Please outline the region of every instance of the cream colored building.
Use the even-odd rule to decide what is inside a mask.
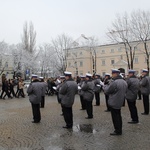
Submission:
[[[102,45],[95,47],[95,49],[89,47],[83,46],[85,47],[78,47],[70,49],[67,50],[68,55],[67,60],[67,70],[73,72],[73,74],[74,76],[79,75],[85,75],[86,72],[94,74],[93,73],[95,72],[103,76],[106,73],[110,73],[112,68],[120,69],[120,68],[124,69],[125,73],[127,73],[128,69],[127,57],[126,56],[125,48],[123,43],[119,43],[121,44],[112,44]],[[134,66],[134,68],[133,69],[137,71],[138,74],[140,74],[142,68],[147,68],[146,60],[146,56],[144,52],[144,47],[142,42],[132,42],[132,49],[135,49]],[[148,49],[150,46],[150,40],[148,43]],[[95,66],[93,68],[93,64],[96,64],[96,69]],[[96,63],[94,63],[95,61],[96,59]]]
[[[8,79],[12,79],[14,74],[14,64],[12,55],[6,54],[2,54],[4,55],[0,55],[0,73],[1,75],[0,76],[2,76],[2,74],[5,74]]]

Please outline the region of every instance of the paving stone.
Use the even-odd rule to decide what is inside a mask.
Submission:
[[[41,123],[37,124],[31,123],[32,119],[32,114],[31,105],[27,97],[18,99],[0,100],[0,150],[146,150],[150,149],[150,116],[142,116],[140,112],[143,112],[143,104],[141,100],[137,100],[137,104],[139,115],[140,123],[132,125],[126,122],[131,121],[129,111],[127,105],[122,108],[123,128],[123,136],[113,137],[108,134],[114,130],[111,118],[110,112],[103,112],[106,108],[105,103],[104,96],[105,95],[101,94],[101,106],[93,106],[94,110],[94,119],[88,120],[84,119],[87,115],[85,110],[81,111],[80,108],[80,102],[78,94],[76,97],[75,103],[73,107],[74,123],[73,129],[64,129],[61,127],[65,125],[64,118],[60,115],[61,113],[61,108],[57,101],[56,96],[46,96],[46,104],[45,108],[42,108],[41,111],[42,118]],[[95,104],[95,99],[92,103]]]

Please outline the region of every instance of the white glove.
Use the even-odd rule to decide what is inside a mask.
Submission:
[[[78,86],[78,90],[81,90],[81,88],[82,87]]]
[[[103,86],[104,86],[104,84],[101,80],[100,82],[100,85]]]

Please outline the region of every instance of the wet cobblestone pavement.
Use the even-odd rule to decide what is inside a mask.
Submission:
[[[105,108],[104,94],[101,94],[101,106],[94,106],[94,119],[90,120],[86,120],[85,117],[87,116],[85,111],[80,111],[80,105],[79,96],[76,96],[76,100],[73,108],[74,116],[74,125],[73,129],[64,129],[61,127],[65,125],[64,119],[61,115],[60,117],[61,111],[60,105],[57,103],[56,96],[52,96],[46,97],[46,107],[41,109],[41,113],[42,117],[41,123],[37,124],[31,123],[32,117],[31,107],[27,96],[26,98],[5,100],[0,100],[0,150],[150,150],[150,115],[146,116],[142,116],[143,108],[142,101],[138,100],[137,101],[139,116],[140,123],[132,125],[126,122],[131,121],[127,105],[122,108],[123,128],[123,135],[115,137],[108,134],[114,131],[110,114],[109,112],[104,112]]]

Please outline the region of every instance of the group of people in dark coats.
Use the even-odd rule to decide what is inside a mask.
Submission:
[[[93,119],[93,100],[95,95],[96,102],[96,106],[100,106],[100,99],[99,94],[102,89],[105,95],[106,101],[106,105],[107,107],[106,112],[110,111],[115,131],[109,134],[112,135],[122,135],[122,124],[121,109],[126,98],[132,120],[127,123],[134,124],[139,123],[138,110],[137,112],[136,101],[139,90],[140,90],[143,97],[144,113],[143,111],[142,115],[149,115],[149,103],[150,83],[150,79],[148,76],[148,70],[144,69],[143,68],[141,80],[138,79],[135,74],[137,72],[134,70],[129,70],[127,79],[123,78],[120,74],[120,70],[116,69],[112,69],[112,74],[105,74],[105,77],[102,83],[100,76],[96,74],[94,80],[92,75],[86,72],[86,76],[81,76],[80,79],[82,79],[78,83],[73,80],[71,72],[64,72],[64,76],[60,76],[60,78],[55,82],[56,86],[57,96],[58,101],[61,105],[62,111],[66,125],[62,127],[69,129],[73,127],[73,115],[72,108],[74,103],[75,95],[78,93],[80,96],[81,106],[81,110],[86,110],[87,114],[86,119]],[[36,76],[32,76],[32,82],[29,87],[27,91],[32,106],[33,116],[33,123],[39,123],[41,119],[40,110],[40,104],[43,99],[45,95],[41,94],[46,92],[46,85],[43,80],[39,81]]]

